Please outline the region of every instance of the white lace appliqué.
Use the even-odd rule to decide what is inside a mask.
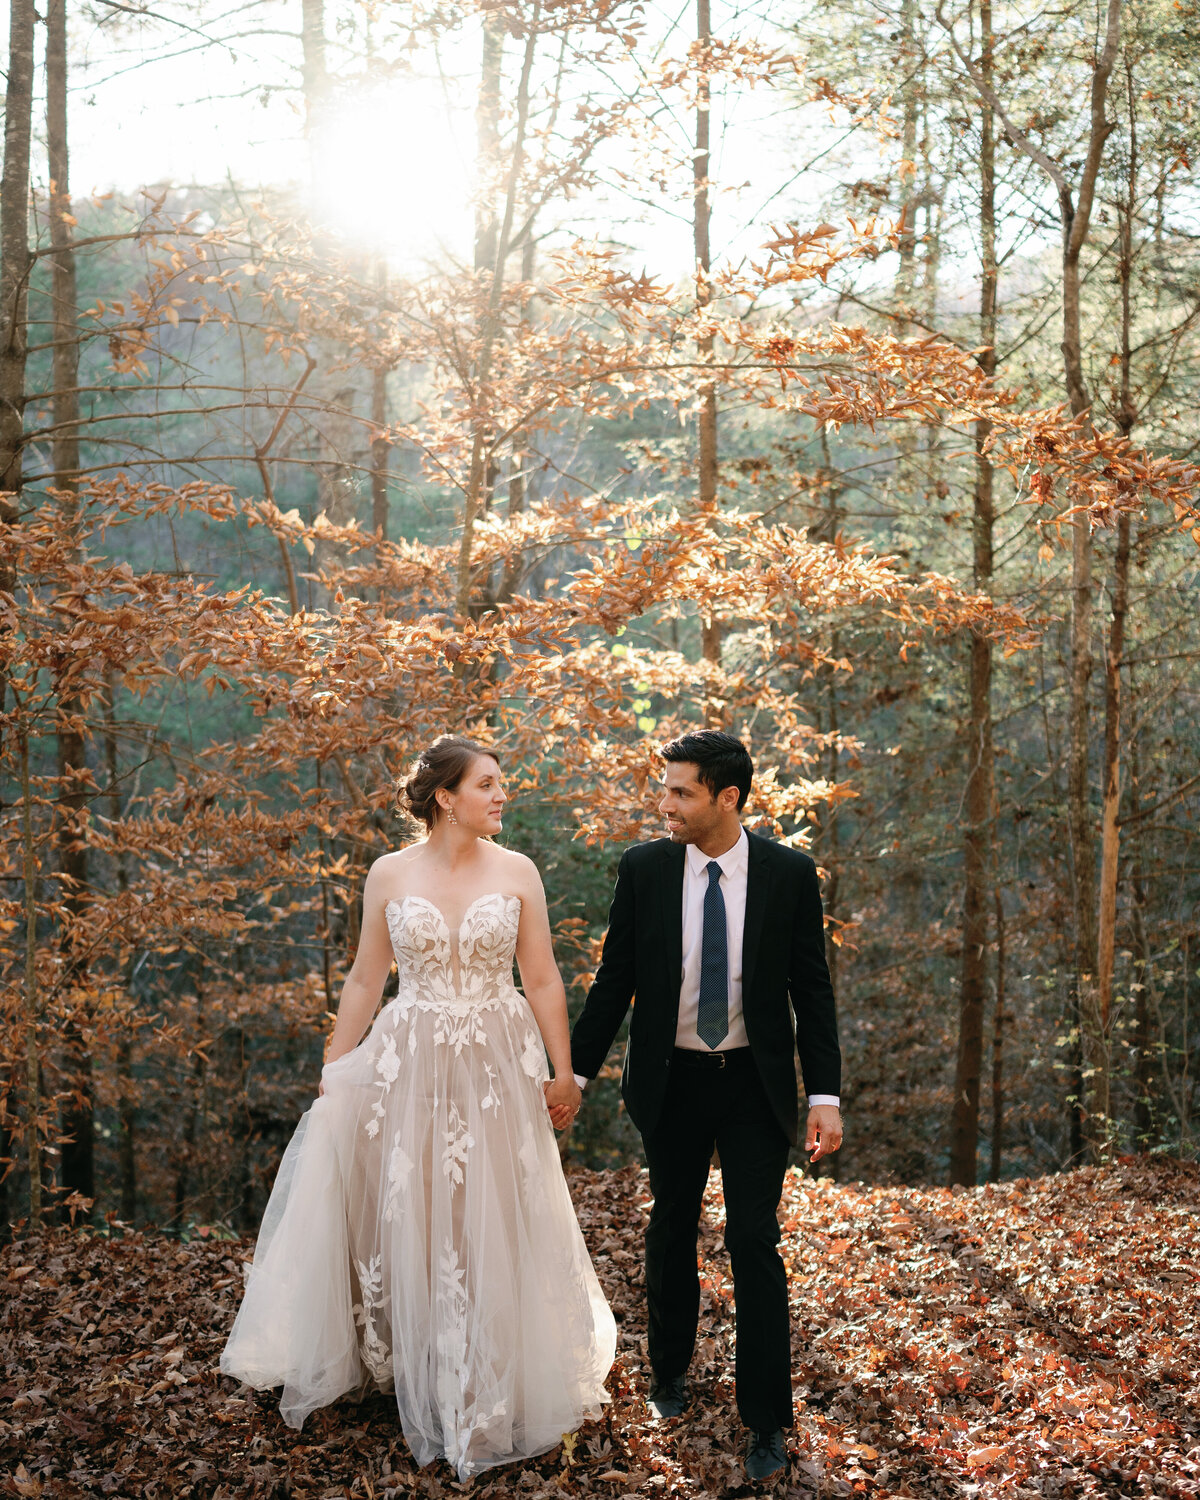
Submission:
[[[461,1185],[464,1179],[463,1171],[470,1148],[475,1145],[475,1140],[463,1120],[457,1104],[451,1103],[449,1111],[448,1128],[445,1134],[442,1158],[443,1171],[454,1187]]]
[[[363,1360],[377,1382],[386,1382],[391,1377],[390,1354],[388,1347],[379,1334],[375,1323],[376,1315],[383,1312],[382,1259],[380,1253],[370,1256],[369,1265],[357,1260],[355,1266],[359,1281],[361,1301],[353,1307],[353,1315],[361,1330],[360,1347]]]
[[[544,1212],[547,1206],[546,1177],[546,1165],[542,1159],[536,1141],[526,1140],[520,1147],[518,1158],[527,1203],[532,1211],[538,1214]]]
[[[541,1079],[547,1072],[543,1048],[537,1035],[531,1031],[527,1034],[521,1057],[521,1064],[524,1070],[531,1078]]]
[[[485,1061],[485,1071],[487,1079],[488,1087],[486,1092],[480,1101],[480,1107],[482,1111],[492,1110],[499,1114],[501,1099],[496,1089],[497,1072],[490,1063]]]
[[[387,1178],[387,1196],[384,1214],[385,1222],[392,1222],[398,1200],[407,1187],[415,1164],[400,1145],[401,1135],[398,1130],[394,1136],[394,1143],[389,1159]]]
[[[437,1392],[443,1415],[443,1436],[447,1454],[457,1453],[463,1445],[464,1416],[462,1398],[467,1351],[467,1295],[465,1287],[465,1269],[461,1266],[454,1244],[448,1240],[444,1243],[439,1259],[439,1297],[444,1323],[437,1337]]]

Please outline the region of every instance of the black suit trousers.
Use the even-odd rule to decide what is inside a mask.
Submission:
[[[720,1068],[706,1055],[698,1065],[674,1053],[660,1122],[643,1140],[654,1201],[645,1241],[649,1357],[657,1380],[670,1380],[687,1370],[695,1343],[699,1305],[697,1239],[702,1200],[714,1146],[719,1153],[726,1213],[725,1244],[731,1258],[736,1318],[736,1396],[740,1418],[751,1430],[770,1431],[792,1424],[790,1342],[786,1274],[778,1248],[780,1237],[777,1215],[790,1144],[770,1104],[748,1047],[727,1054],[728,1064]]]

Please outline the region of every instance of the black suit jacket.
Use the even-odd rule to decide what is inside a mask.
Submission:
[[[840,1057],[834,999],[826,961],[822,910],[815,864],[806,854],[750,833],[743,952],[743,1013],[750,1049],[774,1112],[793,1145],[797,1141],[798,1109],[794,1048],[798,1051],[806,1092],[840,1095]],[[601,963],[571,1037],[573,1069],[582,1076],[595,1077],[635,996],[622,1080],[622,1094],[631,1118],[644,1136],[653,1132],[660,1116],[675,1044],[682,969],[682,911],[685,847],[666,838],[627,849],[620,862]]]

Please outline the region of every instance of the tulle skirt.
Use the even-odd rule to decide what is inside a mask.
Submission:
[[[545,1453],[607,1400],[603,1384],[615,1353],[615,1322],[595,1276],[568,1194],[544,1102],[545,1058],[526,1000],[512,987],[488,999],[431,1001],[400,995],[382,1010],[364,1043],[323,1071],[324,1093],[303,1116],[283,1158],[262,1224],[242,1303],[221,1361],[221,1371],[262,1390],[283,1385],[279,1411],[297,1429],[314,1409],[373,1387],[394,1391],[403,1434],[419,1465],[444,1455],[463,1478],[480,1469]]]

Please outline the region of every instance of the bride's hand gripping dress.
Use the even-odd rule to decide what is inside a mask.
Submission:
[[[461,1476],[548,1451],[607,1400],[603,1382],[615,1354],[615,1324],[593,1270],[565,1184],[543,1090],[548,1071],[534,1013],[512,980],[523,898],[496,890],[470,903],[455,934],[433,902],[411,894],[383,906],[400,985],[361,1043],[322,1070],[323,1093],[303,1117],[285,1154],[265,1213],[242,1304],[221,1360],[221,1370],[259,1389],[283,1385],[280,1411],[297,1428],[315,1408],[371,1386],[394,1391],[404,1435],[419,1465],[444,1455]]]

